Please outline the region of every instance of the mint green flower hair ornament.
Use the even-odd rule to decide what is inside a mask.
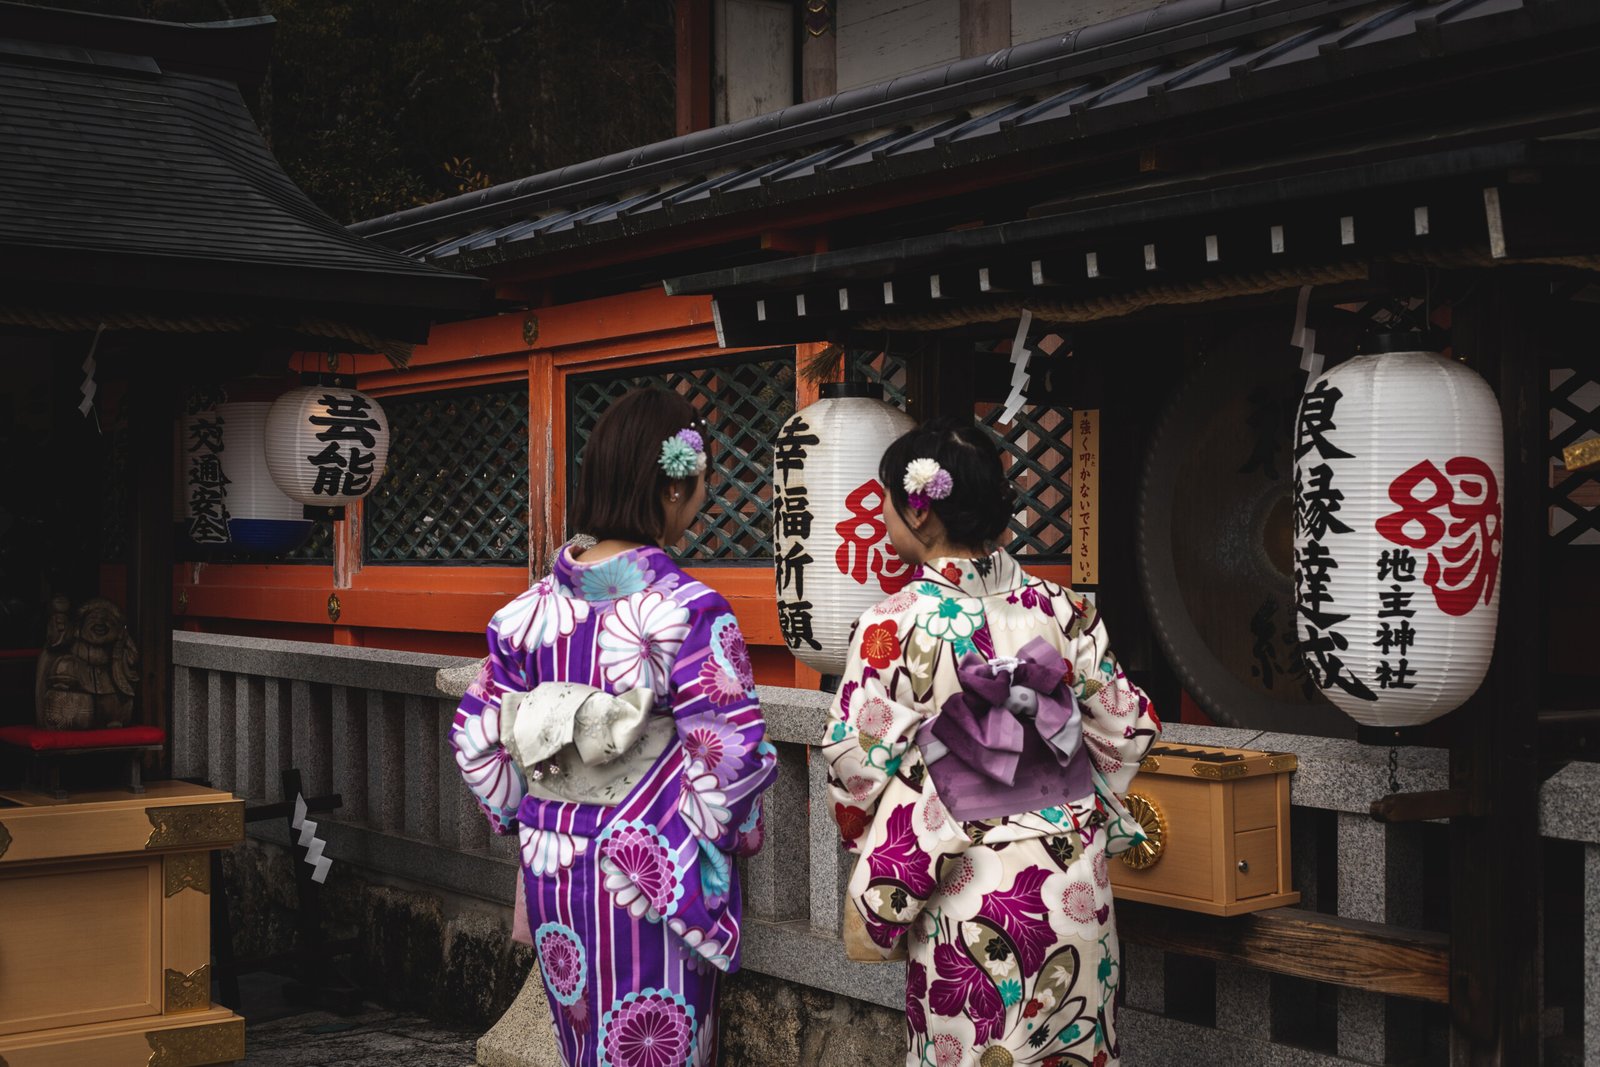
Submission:
[[[662,443],[658,463],[669,478],[680,479],[703,473],[706,469],[707,459],[704,449],[703,440],[697,432],[691,429],[684,429]]]

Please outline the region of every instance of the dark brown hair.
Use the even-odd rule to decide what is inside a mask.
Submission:
[[[880,463],[880,478],[902,519],[912,514],[903,480],[908,466],[914,459],[931,458],[952,476],[953,490],[946,499],[930,501],[930,509],[943,523],[950,544],[977,549],[994,544],[1005,530],[1016,506],[1016,494],[1006,478],[1000,454],[989,432],[973,423],[940,416],[903,435],[888,446]]]
[[[705,439],[706,431],[692,406],[678,394],[654,387],[631,391],[610,406],[596,424],[581,455],[569,523],[571,530],[602,540],[619,540],[653,544],[662,538],[666,522],[661,495],[675,483],[686,492],[693,492],[696,475],[681,479],[670,479],[659,464],[662,443],[685,428],[696,429]]]

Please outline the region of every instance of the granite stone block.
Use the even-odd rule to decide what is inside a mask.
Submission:
[[[565,1067],[553,1030],[552,1016],[540,973],[533,971],[528,977],[510,1008],[478,1042],[476,1060],[478,1067]]]
[[[1368,816],[1341,812],[1337,816],[1337,844],[1338,912],[1342,917],[1405,926],[1420,926],[1422,919],[1422,869],[1416,858],[1422,854],[1420,826],[1378,823]]]
[[[1231,1067],[1346,1067],[1351,1061],[1306,1049],[1254,1039],[1137,1010],[1125,1009],[1119,1013],[1118,1020],[1123,1067],[1175,1067],[1179,1065],[1213,1065]]]
[[[290,683],[282,679],[272,678],[266,680],[263,703],[264,734],[263,755],[265,779],[264,783],[265,795],[270,801],[282,800],[281,772],[290,766],[292,761],[292,723]]]
[[[808,767],[809,805],[812,817],[808,821],[810,864],[809,895],[809,922],[812,929],[823,936],[838,936],[842,914],[840,904],[842,897],[839,887],[853,860],[853,855],[844,852],[832,814],[832,805],[826,785],[827,765],[821,757],[812,757]],[[768,842],[767,848],[782,847],[775,838]]]
[[[403,732],[402,773],[405,777],[403,826],[406,836],[431,840],[436,832],[439,816],[440,767],[436,755],[441,745],[436,700],[430,697],[408,695],[402,698]]]
[[[1272,751],[1287,751],[1297,754],[1299,767],[1291,777],[1291,803],[1300,806],[1367,814],[1372,801],[1388,795],[1388,747],[1379,745],[1362,745],[1352,740],[1266,732],[1258,736],[1251,747]],[[1397,777],[1404,792],[1423,791],[1446,788],[1448,775],[1448,753],[1441,749],[1399,747]]]
[[[819,691],[780,687],[758,686],[758,693],[769,740],[814,746],[821,743],[834,694]]]
[[[366,704],[370,694],[336,685],[330,692],[331,765],[334,791],[342,795],[343,805],[338,814],[340,818],[352,821],[364,821],[368,818],[367,737]]]
[[[778,776],[764,796],[764,820],[765,840],[770,844],[746,862],[743,878],[746,913],[770,921],[782,921],[805,918],[809,909],[808,885],[811,879],[807,753],[802,746],[781,742],[776,745],[778,755]]]
[[[404,826],[406,789],[405,732],[403,698],[398,694],[368,690],[365,694],[367,734],[366,760],[368,824],[377,830],[398,831]]]
[[[475,662],[470,658],[371,648],[177,631],[173,636],[173,660],[175,665],[351,687],[432,696],[438,694],[437,679],[439,670]]]
[[[753,919],[747,921],[741,937],[744,968],[811,987],[902,1011],[905,1003],[905,962],[862,963],[850,960],[845,956],[843,944],[837,935],[827,936],[810,929],[805,922],[768,923]]]
[[[292,742],[293,765],[300,770],[303,789],[307,797],[332,792],[331,754],[331,720],[330,693],[327,686],[294,680],[291,684]]]
[[[265,705],[266,679],[258,676],[234,675],[235,743],[234,761],[235,769],[235,793],[248,798],[263,799],[267,796],[265,777]]]
[[[206,672],[186,667],[175,667],[173,682],[173,705],[172,740],[174,760],[174,774],[181,777],[205,777],[208,758],[207,732],[208,720],[205,705],[209,695]]]
[[[1584,936],[1583,1007],[1584,1026],[1582,1037],[1584,1062],[1592,1067],[1600,1064],[1600,846],[1590,845],[1584,848],[1584,909],[1585,919]]]
[[[215,788],[232,792],[236,784],[235,760],[236,756],[236,721],[234,709],[236,690],[232,677],[220,671],[207,671],[206,684],[207,753],[203,773]]]
[[[1216,1026],[1219,1030],[1267,1042],[1271,1041],[1271,1002],[1270,977],[1266,972],[1219,962],[1216,967]]]
[[[1545,836],[1591,844],[1600,844],[1600,764],[1585,762],[1573,762],[1562,768],[1543,783],[1540,796],[1540,833]]]
[[[1158,1014],[1165,1012],[1165,952],[1148,946],[1122,942],[1122,989],[1126,1004],[1130,1007]]]
[[[460,665],[442,668],[436,672],[435,688],[439,693],[458,701],[464,696],[467,689],[478,676],[487,657],[477,660],[469,660]]]

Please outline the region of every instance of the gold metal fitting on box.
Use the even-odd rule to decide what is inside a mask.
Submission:
[[[1131,793],[1125,797],[1124,804],[1128,811],[1138,822],[1145,836],[1145,840],[1135,845],[1120,857],[1127,866],[1137,870],[1142,870],[1154,866],[1162,857],[1166,843],[1167,829],[1166,821],[1155,802],[1145,794]]]

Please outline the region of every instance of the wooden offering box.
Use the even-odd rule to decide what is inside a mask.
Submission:
[[[1290,888],[1289,775],[1298,765],[1293,754],[1194,745],[1158,744],[1146,756],[1126,798],[1128,808],[1144,825],[1148,840],[1109,864],[1116,897],[1224,916],[1298,903],[1300,894]]]
[[[210,853],[243,837],[243,802],[225,793],[176,782],[155,782],[139,795],[124,790],[71,795],[63,800],[24,791],[0,793],[0,1063],[10,1067],[194,1067],[244,1058],[244,1020],[210,1001]]]

